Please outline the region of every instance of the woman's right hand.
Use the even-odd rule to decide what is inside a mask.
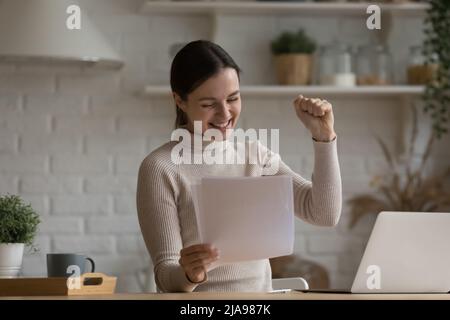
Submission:
[[[211,268],[212,264],[219,259],[219,253],[218,249],[208,244],[198,244],[183,248],[180,252],[180,256],[179,262],[184,270],[186,275],[191,282],[196,283],[202,282],[207,278],[207,273]]]

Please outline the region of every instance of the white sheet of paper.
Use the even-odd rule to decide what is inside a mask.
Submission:
[[[214,244],[220,251],[220,262],[224,263],[241,261],[262,259],[292,254],[294,242],[294,218],[292,178],[288,176],[265,176],[261,177],[210,177],[202,178],[201,184],[192,186],[192,192],[201,242]]]

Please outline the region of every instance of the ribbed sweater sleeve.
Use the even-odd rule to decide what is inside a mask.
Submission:
[[[170,162],[164,162],[149,155],[142,163],[139,169],[137,192],[137,206],[139,222],[147,248],[151,256],[154,268],[155,279],[158,289],[164,292],[192,292],[197,285],[189,282],[183,270],[178,261],[180,257],[179,253],[183,246],[181,235],[175,194],[177,185],[173,174],[168,174]]]
[[[279,168],[276,175],[288,175],[292,177],[293,181],[294,203],[294,209],[296,216],[309,223],[321,226],[335,226],[339,221],[342,205],[342,185],[337,150],[337,138],[330,142],[313,142],[314,152],[314,167],[311,181],[304,178],[292,170],[283,162],[279,156],[273,153],[268,157],[269,161],[278,161]]]

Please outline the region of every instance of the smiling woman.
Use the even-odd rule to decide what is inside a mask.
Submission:
[[[184,100],[175,92],[174,95],[177,107],[182,112],[186,114],[187,121],[186,126],[188,130],[193,131],[193,121],[202,121],[203,125],[202,131],[212,128],[219,129],[224,135],[227,129],[234,128],[241,110],[241,103],[239,91],[239,82],[238,75],[235,69],[227,67],[220,70],[207,81],[201,84],[195,91],[190,94],[188,99]],[[215,93],[215,96],[211,97],[211,93]]]
[[[255,177],[267,175],[287,175],[292,177],[293,185],[294,211],[297,217],[316,225],[335,226],[339,220],[342,202],[340,173],[337,155],[336,136],[333,126],[334,120],[331,104],[325,100],[306,98],[300,95],[292,101],[298,118],[312,134],[315,155],[314,182],[308,181],[290,169],[277,154],[258,141],[238,143],[228,137],[236,125],[241,111],[241,100],[239,90],[239,77],[240,69],[230,56],[218,45],[208,41],[199,40],[189,43],[178,52],[173,61],[171,69],[171,85],[177,113],[175,128],[184,128],[192,135],[190,141],[202,140],[199,145],[184,141],[194,158],[202,155],[203,151],[213,143],[214,151],[228,153],[231,158],[240,157],[246,161],[240,164],[192,162],[185,164],[172,158],[172,152],[179,141],[171,141],[156,149],[143,160],[139,170],[137,194],[137,205],[140,227],[154,266],[155,280],[159,291],[167,292],[184,291],[241,291],[262,292],[272,290],[270,259],[220,264],[220,249],[210,244],[201,243],[197,226],[191,186],[204,176],[242,176]],[[262,161],[254,164],[240,151],[256,149]],[[211,130],[216,130],[222,138],[217,140],[202,139]],[[200,124],[201,130],[195,130],[194,122]],[[267,168],[278,168],[275,172],[268,173]]]
[[[234,128],[241,110],[241,104],[239,86],[239,75],[241,70],[229,55],[219,46],[207,41],[195,41],[185,46],[174,58],[171,69],[171,84],[177,112],[176,128],[185,127],[193,133],[193,121],[202,121],[203,125],[202,131],[212,128],[220,129],[224,135],[227,129]]]

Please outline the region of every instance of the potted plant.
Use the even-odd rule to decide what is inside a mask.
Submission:
[[[282,33],[275,39],[271,42],[271,50],[275,57],[275,65],[278,82],[285,85],[306,85],[311,83],[312,73],[312,66],[313,54],[316,48],[316,44],[314,40],[305,34],[304,29],[300,29],[296,32],[292,32],[286,31]]]
[[[27,246],[33,247],[33,242],[37,231],[37,227],[40,222],[39,217],[33,209],[30,204],[25,204],[19,196],[13,195],[8,195],[4,196],[0,196],[0,278],[4,277],[9,278],[17,277],[21,269],[24,247]]]

